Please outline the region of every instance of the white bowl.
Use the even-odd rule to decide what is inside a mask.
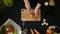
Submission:
[[[17,34],[21,34],[21,27],[17,24],[11,19],[9,18],[0,28],[0,30],[3,26],[11,24],[13,27],[14,25],[15,30],[17,30]]]

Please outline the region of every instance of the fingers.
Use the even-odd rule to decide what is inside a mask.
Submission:
[[[35,34],[41,34],[35,29],[33,30],[37,33]]]
[[[31,34],[34,34],[34,31],[31,29],[30,28]]]
[[[37,5],[34,10],[35,16],[33,17],[37,17],[39,9],[40,9],[41,4],[37,3]]]
[[[39,9],[35,9],[33,13],[35,14],[34,17],[37,17]]]

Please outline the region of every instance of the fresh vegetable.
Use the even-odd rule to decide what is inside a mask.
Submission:
[[[13,34],[17,34],[17,32],[18,31],[14,30]]]
[[[48,28],[46,34],[52,34],[53,32],[53,30],[49,29]]]
[[[46,34],[59,34],[60,30],[60,28],[57,26],[56,25],[54,29],[53,27],[47,29]]]
[[[0,29],[0,34],[17,34],[17,32],[12,25],[7,25],[3,26],[1,30]]]
[[[52,33],[55,34],[59,34],[56,32]]]
[[[13,5],[13,0],[3,0],[4,5],[8,7],[12,7]]]
[[[3,0],[0,0],[0,13],[4,13],[4,12],[6,8],[6,7],[3,2]]]
[[[36,14],[32,13],[30,14],[30,18],[34,18],[34,15]]]

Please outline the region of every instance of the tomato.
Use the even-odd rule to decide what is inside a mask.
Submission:
[[[14,28],[12,27],[8,27],[6,30],[9,32],[13,32],[14,30]]]
[[[6,34],[12,33],[14,30],[14,28],[10,26],[10,28],[9,26],[6,30]]]
[[[13,27],[9,27],[9,31],[13,32],[14,31]]]

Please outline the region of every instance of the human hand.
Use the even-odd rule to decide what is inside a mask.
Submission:
[[[33,17],[37,17],[39,9],[40,9],[41,5],[42,4],[37,3],[37,6],[35,8],[33,13],[36,15]]]

